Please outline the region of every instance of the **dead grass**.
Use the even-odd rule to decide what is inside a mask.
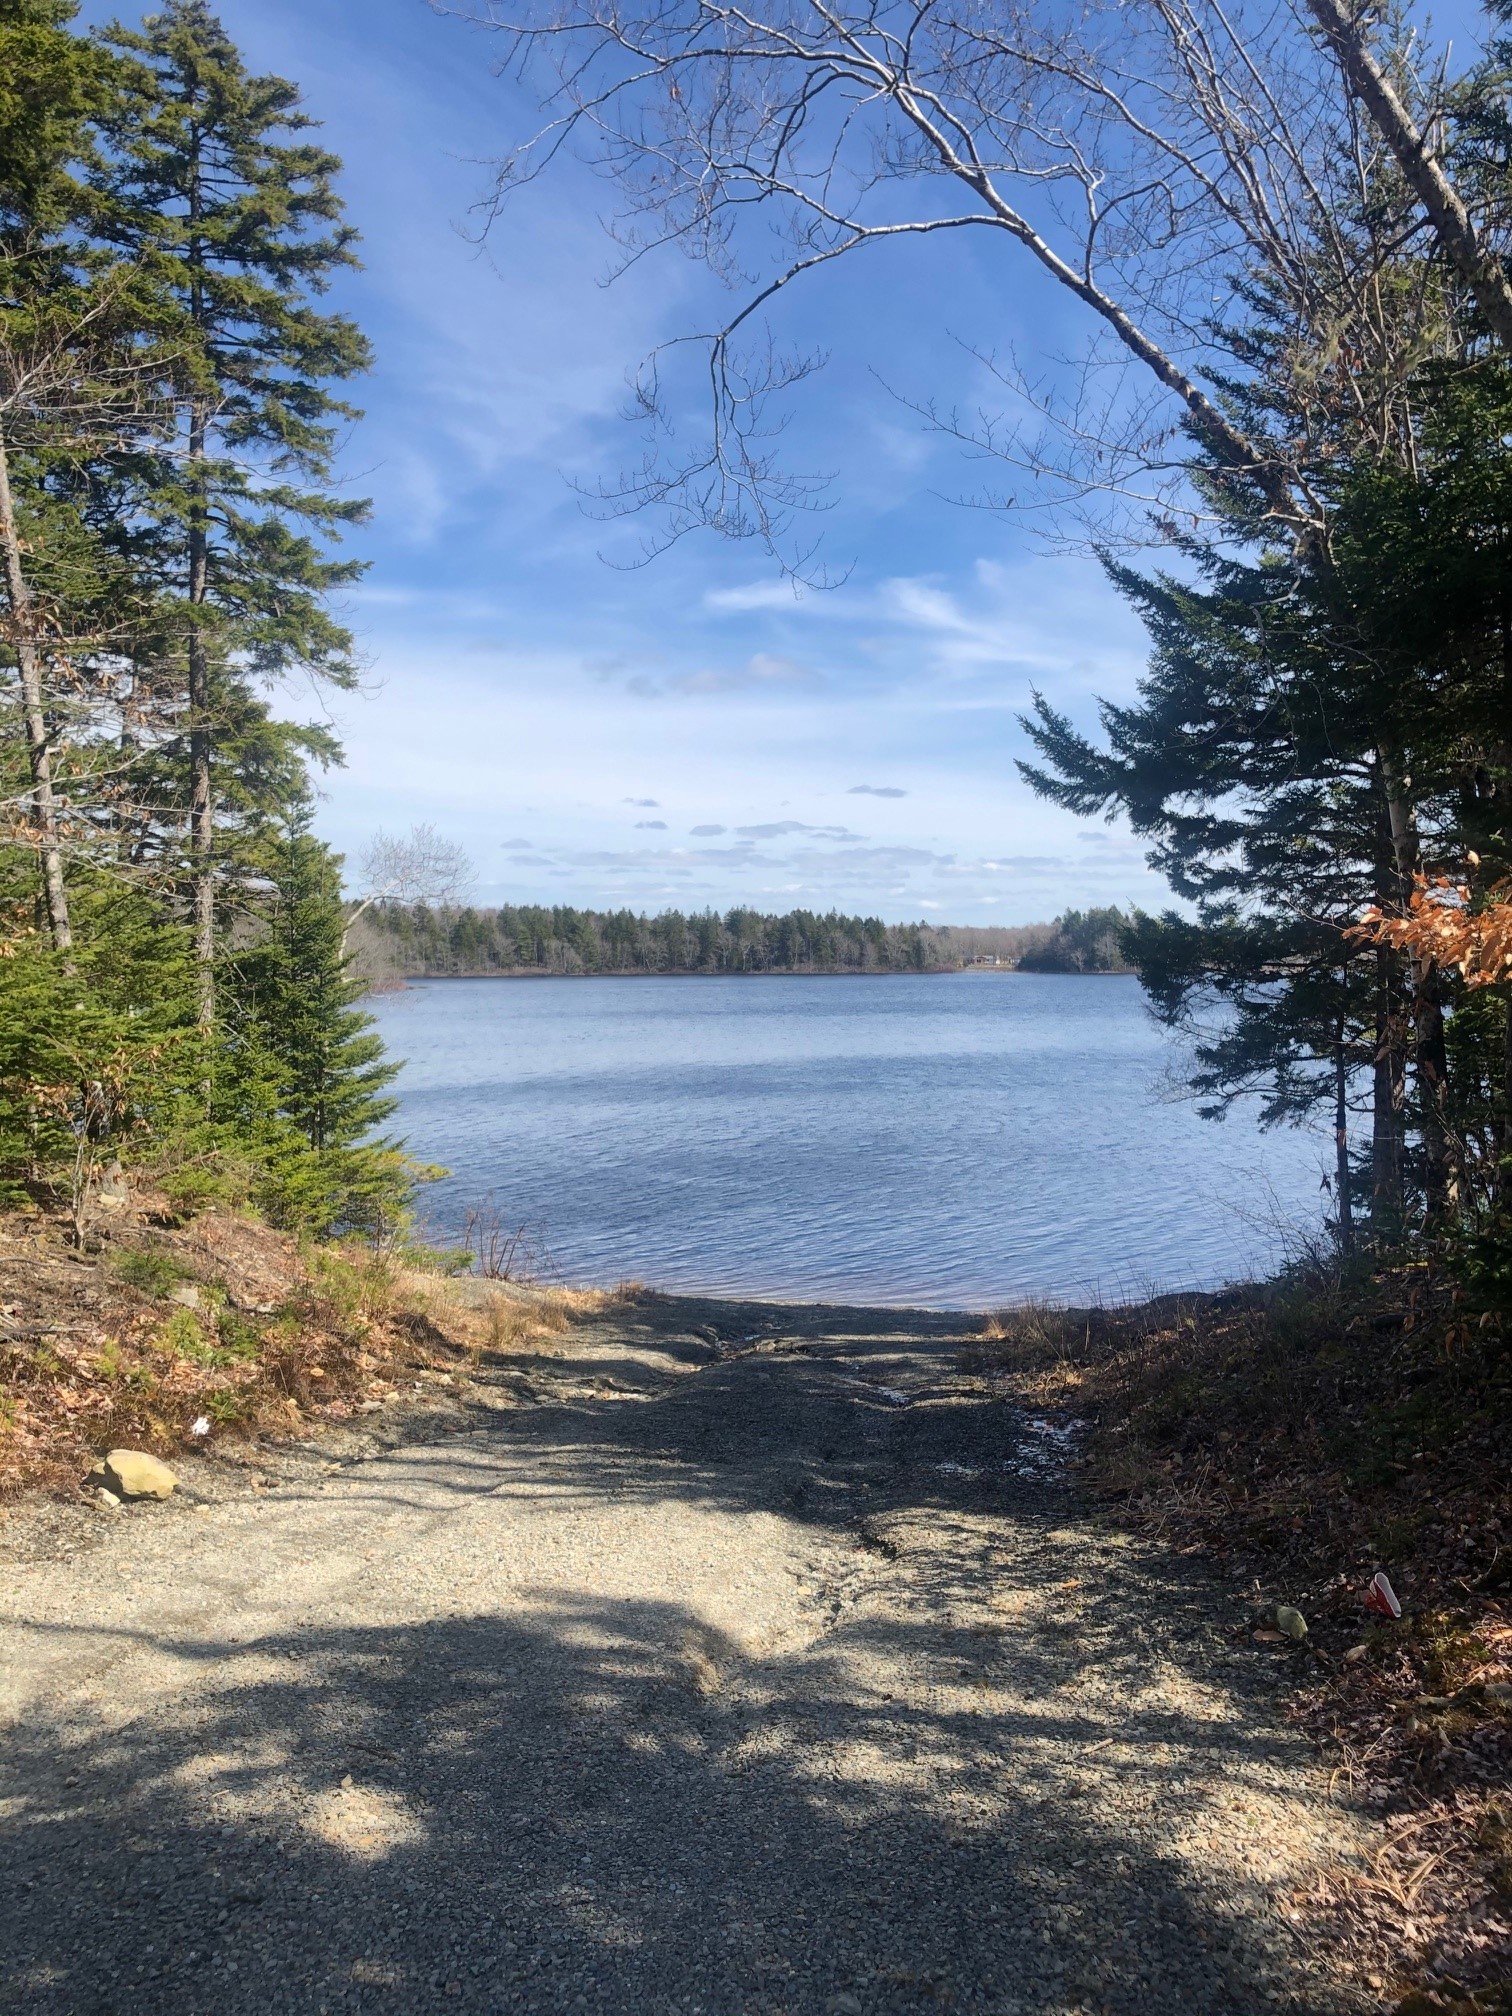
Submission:
[[[1090,1422],[1082,1459],[1089,1481],[1120,1519],[1225,1566],[1243,1592],[1235,1638],[1245,1639],[1277,1600],[1300,1606],[1311,1626],[1302,1647],[1255,1654],[1289,1659],[1298,1682],[1298,1710],[1333,1761],[1337,1783],[1381,1810],[1388,1828],[1379,1878],[1340,1903],[1369,1921],[1369,1938],[1411,1964],[1409,2011],[1498,2009],[1512,1974],[1512,1907],[1504,1820],[1512,1778],[1512,1714],[1503,1691],[1512,1676],[1512,1356],[1501,1320],[1470,1313],[1453,1283],[1422,1265],[1353,1274],[1321,1267],[1271,1286],[1098,1310],[1010,1309],[988,1318],[964,1360],[1037,1410],[1066,1410]],[[1400,1624],[1368,1616],[1361,1601],[1375,1569],[1386,1568],[1406,1608]]]
[[[74,1490],[96,1456],[112,1446],[138,1446],[163,1456],[228,1435],[295,1430],[305,1423],[343,1420],[421,1374],[479,1368],[490,1358],[556,1353],[573,1324],[612,1302],[607,1292],[492,1284],[478,1300],[445,1276],[409,1269],[392,1255],[336,1247],[305,1249],[250,1217],[212,1210],[184,1226],[155,1222],[149,1207],[107,1227],[97,1253],[80,1256],[67,1244],[62,1225],[36,1213],[0,1217],[0,1496]]]

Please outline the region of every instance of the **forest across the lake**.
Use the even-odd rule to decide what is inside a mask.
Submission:
[[[601,911],[560,906],[440,906],[391,904],[354,917],[348,939],[355,972],[373,985],[409,978],[530,975],[944,972],[979,966],[1039,972],[1106,973],[1129,971],[1119,949],[1119,932],[1130,920],[1115,907],[1069,910],[1053,921],[1012,927],[885,923],[877,918],[796,910],[775,916],[744,908],[686,914],[673,909],[651,916],[627,910]]]

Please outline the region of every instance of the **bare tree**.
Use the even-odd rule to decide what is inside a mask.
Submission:
[[[1007,0],[681,0],[620,6],[616,0],[482,0],[474,10],[434,3],[496,29],[515,64],[541,79],[545,122],[500,164],[490,210],[571,145],[611,172],[626,264],[668,245],[706,262],[738,298],[716,327],[662,346],[637,377],[636,407],[655,429],[671,415],[679,356],[692,354],[704,375],[710,426],[696,454],[668,453],[666,426],[642,463],[600,494],[609,511],[660,507],[667,540],[700,525],[779,548],[815,487],[778,461],[772,401],[815,363],[782,355],[760,323],[788,286],[864,249],[962,231],[986,235],[1035,264],[1082,305],[1112,351],[1091,352],[1071,401],[1038,402],[1075,467],[999,418],[923,411],[1038,479],[1070,475],[1069,489],[1113,497],[1148,479],[1146,501],[1193,506],[1187,465],[1194,442],[1291,536],[1317,536],[1325,516],[1304,452],[1282,426],[1260,432],[1231,396],[1236,359],[1222,337],[1260,271],[1324,348],[1352,356],[1354,325],[1371,312],[1371,249],[1341,227],[1340,188],[1373,168],[1332,57],[1292,7],[1196,0]],[[1031,377],[989,337],[979,348],[1021,408],[1037,405]],[[1148,395],[1121,383],[1099,399],[1114,354],[1144,375]]]
[[[1353,12],[1338,0],[1308,0],[1308,5],[1349,84],[1365,106],[1431,220],[1437,238],[1470,287],[1486,320],[1504,346],[1512,347],[1512,289],[1503,260],[1478,227],[1465,200],[1371,46],[1370,31],[1373,18],[1369,10]]]
[[[364,849],[360,860],[361,888],[366,892],[346,920],[342,942],[343,955],[352,926],[371,908],[393,902],[437,904],[456,902],[474,879],[472,860],[460,845],[443,839],[430,824],[414,824],[407,836],[394,836],[380,830]]]

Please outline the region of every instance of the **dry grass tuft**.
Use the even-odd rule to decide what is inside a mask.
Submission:
[[[181,1227],[133,1221],[109,1228],[98,1255],[83,1260],[68,1248],[63,1227],[34,1214],[0,1217],[0,1496],[31,1490],[71,1492],[96,1456],[112,1446],[133,1445],[163,1456],[231,1434],[295,1431],[304,1422],[339,1421],[393,1394],[400,1382],[434,1370],[480,1369],[485,1359],[557,1354],[572,1325],[612,1305],[607,1292],[489,1283],[485,1299],[442,1274],[407,1268],[391,1254],[341,1246],[308,1249],[250,1218],[215,1210]]]

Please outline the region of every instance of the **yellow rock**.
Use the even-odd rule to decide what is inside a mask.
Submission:
[[[166,1500],[176,1488],[176,1476],[167,1465],[148,1453],[123,1449],[109,1451],[104,1461],[104,1483],[124,1500],[144,1498]]]

